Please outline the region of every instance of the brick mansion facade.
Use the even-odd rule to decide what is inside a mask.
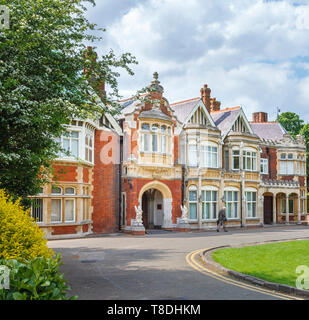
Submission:
[[[307,224],[306,149],[304,136],[291,137],[277,121],[269,122],[267,113],[259,112],[253,114],[252,121],[248,121],[242,107],[221,109],[221,103],[211,96],[211,91],[205,84],[198,98],[170,104],[164,96],[164,91],[155,72],[148,94],[138,98],[132,98],[121,101],[121,114],[116,117],[106,114],[96,121],[75,119],[67,129],[69,134],[59,139],[63,149],[70,151],[71,156],[63,154],[53,163],[54,170],[53,183],[44,186],[40,194],[35,197],[32,213],[48,238],[81,236],[93,233],[112,233],[122,231],[134,234],[144,234],[145,230],[158,228],[179,231],[187,231],[199,229],[215,229],[219,210],[225,205],[229,227],[259,226],[284,223]]]

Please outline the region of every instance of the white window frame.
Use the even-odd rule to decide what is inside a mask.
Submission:
[[[258,194],[256,189],[247,189],[245,190],[246,202],[246,217],[250,219],[256,219],[257,217],[257,204],[258,198],[257,200]],[[249,205],[251,205],[251,210],[252,214],[250,216],[249,214],[250,210],[249,209]],[[255,202],[253,199],[253,194],[255,194]],[[251,199],[249,200],[250,197],[247,195],[251,194]],[[253,208],[255,207],[255,212],[253,212]]]
[[[202,197],[201,196],[202,202],[201,200],[202,206],[202,220],[205,221],[216,221],[218,218],[218,197],[219,193],[218,192],[218,188],[212,187],[203,187],[201,191]],[[208,204],[209,206],[209,212],[210,214],[208,219],[206,216],[206,210]],[[210,192],[210,200],[207,200],[207,192]],[[214,191],[216,193],[216,197],[212,196],[214,195]],[[214,214],[215,211],[215,216]]]
[[[224,197],[226,209],[226,216],[228,220],[238,220],[239,218],[240,200],[240,193],[239,189],[231,187],[229,188],[225,188],[224,191]],[[231,204],[231,213],[234,212],[234,216],[231,215],[231,217],[228,216],[228,212],[229,204]],[[232,200],[228,200],[228,192],[232,192]],[[237,193],[237,201],[235,201],[235,193]],[[237,208],[236,217],[235,214],[235,208]]]
[[[62,214],[63,209],[62,198],[52,198],[51,201],[51,210],[52,208],[52,202],[55,200],[59,200],[60,202],[60,220],[54,221],[52,219],[52,210],[51,213],[51,223],[53,223],[57,224],[62,223],[63,219],[63,212]]]
[[[64,198],[64,213],[63,213],[64,215],[65,223],[74,223],[76,220],[76,199],[72,198]],[[73,201],[73,220],[67,220],[66,215],[66,202],[68,201]]]
[[[232,149],[232,170],[237,171],[241,170],[240,169],[241,158],[240,154],[240,150],[238,149]],[[239,164],[238,168],[235,168],[235,158],[238,158],[238,164]],[[234,152],[238,152],[238,154],[234,154]]]
[[[267,174],[269,173],[268,160],[267,158],[261,158],[260,160],[261,164],[260,162],[261,166],[261,174]]]
[[[88,133],[85,134],[85,161],[87,161],[91,163],[94,163],[94,136],[88,132]],[[92,145],[90,145],[90,142],[92,142]],[[91,160],[89,156],[89,155],[91,155]],[[88,144],[87,142],[88,140]]]
[[[72,129],[68,129],[67,132],[68,135],[66,136],[61,136],[61,137],[58,141],[63,149],[70,152],[70,156],[66,154],[62,152],[61,151],[59,156],[62,158],[72,158],[76,159],[80,157],[80,150],[81,142],[80,144],[82,133],[80,130]],[[77,155],[73,155],[72,152],[72,141],[77,141]],[[64,140],[69,140],[69,149],[68,149],[64,147]],[[78,138],[74,137],[73,137],[70,135],[74,132],[74,133],[78,133]]]
[[[252,149],[244,149],[243,152],[243,170],[253,172],[257,171],[257,151]],[[248,160],[251,165],[251,168],[248,167]]]
[[[189,143],[188,146],[188,166],[193,167],[197,167],[198,163],[197,162],[197,152],[198,152],[197,148],[197,144],[195,143]]]
[[[199,203],[198,200],[197,187],[195,185],[191,185],[188,190],[188,198],[189,216],[189,220],[192,221],[197,221],[198,219],[198,207]],[[190,212],[191,213],[190,207],[191,209],[191,204],[195,204],[196,210],[196,218],[191,218]],[[196,200],[191,200],[190,197],[190,192],[195,192],[196,196]]]
[[[218,145],[215,143],[207,142],[209,143],[202,143],[200,146],[200,163],[201,167],[208,168],[218,168]],[[214,160],[213,156],[215,156],[215,161],[212,160]]]

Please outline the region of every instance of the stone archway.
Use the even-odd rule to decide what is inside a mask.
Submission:
[[[152,181],[143,186],[139,194],[139,203],[143,209],[143,220],[145,223],[145,227],[148,228],[155,227],[155,225],[159,226],[163,228],[172,228],[172,194],[169,188],[164,183],[157,181]]]

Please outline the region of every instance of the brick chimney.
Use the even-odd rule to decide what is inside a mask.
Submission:
[[[210,112],[211,106],[210,98],[211,90],[212,89],[208,88],[207,84],[204,84],[203,88],[201,90],[201,96],[202,100],[206,107],[208,111],[209,112]]]
[[[96,92],[100,97],[101,98],[106,97],[105,82],[104,80],[96,79],[93,76],[89,81],[91,85]],[[85,56],[86,59],[93,59],[93,62],[96,62],[97,58],[97,53],[92,50],[94,49],[90,46],[87,46],[87,48]],[[84,73],[86,73],[89,71],[86,69],[85,68]]]
[[[220,101],[216,101],[216,98],[210,98],[210,112],[216,111],[220,111],[221,102]]]
[[[253,113],[252,117],[252,121],[255,123],[263,123],[268,122],[268,113],[262,112],[255,112],[257,113]]]

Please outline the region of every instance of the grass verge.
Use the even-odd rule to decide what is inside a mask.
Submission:
[[[295,287],[296,285],[296,279],[301,275],[296,273],[297,266],[304,265],[309,267],[309,241],[306,240],[302,241],[296,241],[276,243],[253,246],[238,248],[230,248],[218,250],[212,254],[212,259],[226,268],[272,282],[289,285]]]

